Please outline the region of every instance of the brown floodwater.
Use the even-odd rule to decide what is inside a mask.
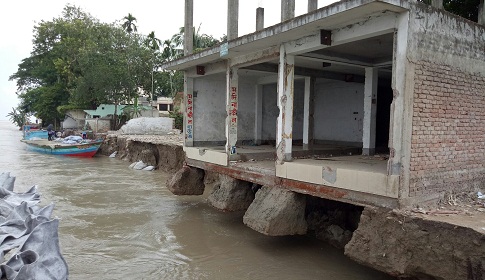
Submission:
[[[60,219],[59,233],[61,249],[69,267],[69,279],[281,279],[342,279],[376,280],[393,278],[358,264],[344,256],[343,252],[309,236],[291,237],[267,237],[245,226],[242,222],[243,213],[224,213],[211,208],[206,201],[206,195],[198,197],[178,197],[171,194],[164,186],[169,174],[159,171],[152,172],[131,170],[128,162],[101,156],[90,159],[82,159],[45,155],[27,151],[24,143],[20,143],[21,133],[13,125],[5,121],[0,121],[0,172],[10,172],[12,176],[16,176],[15,191],[20,192],[35,184],[39,186],[42,204],[55,203],[54,216]]]

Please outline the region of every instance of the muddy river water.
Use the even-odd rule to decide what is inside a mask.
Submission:
[[[171,194],[164,185],[169,175],[160,171],[151,172],[128,169],[129,163],[99,155],[91,159],[80,159],[45,155],[27,151],[24,144],[19,142],[22,134],[13,125],[5,121],[0,121],[0,172],[10,172],[12,176],[16,176],[15,191],[20,192],[35,184],[39,186],[42,204],[55,203],[54,215],[60,219],[59,233],[61,250],[69,266],[70,279],[288,279],[370,279],[392,279],[387,276],[353,262],[344,256],[342,252],[308,236],[298,237],[267,237],[243,225],[242,220],[243,213],[222,213],[210,207],[205,200],[206,196],[196,197],[178,197]]]

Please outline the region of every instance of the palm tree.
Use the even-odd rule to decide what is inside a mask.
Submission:
[[[162,44],[161,40],[155,37],[154,31],[152,31],[147,37],[145,40],[145,45],[152,50],[152,63],[151,82],[152,82],[151,87],[151,99],[153,102],[154,86],[154,63],[156,52],[160,50],[160,45]]]
[[[26,124],[29,115],[19,108],[16,108],[18,109],[12,107],[12,111],[7,114],[7,117],[9,117],[10,121],[15,124],[21,129],[24,124]]]
[[[137,19],[130,13],[126,16],[123,18],[124,22],[122,25],[122,27],[126,32],[130,34],[134,31],[135,32],[137,32],[137,27],[134,23]]]
[[[193,39],[193,46],[194,52],[199,52],[204,49],[207,48],[211,47],[221,42],[219,40],[214,38],[213,36],[205,34],[200,34],[201,23],[196,31],[194,26]],[[178,34],[174,34],[171,39],[172,45],[176,48],[183,48],[184,34],[184,27],[181,27]]]
[[[161,40],[155,37],[154,31],[152,31],[147,37],[145,40],[145,44],[146,46],[154,51],[159,50],[160,46],[162,44]]]

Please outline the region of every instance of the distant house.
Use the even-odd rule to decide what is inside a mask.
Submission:
[[[154,102],[157,109],[159,113],[159,116],[168,116],[169,112],[174,110],[174,101],[172,98],[166,97],[158,97],[156,101]]]
[[[111,118],[115,113],[115,105],[111,104],[102,104],[98,106],[96,110],[84,110],[84,112],[88,115],[85,117],[90,118],[105,118],[109,117]],[[118,105],[116,109],[116,113],[119,117],[123,112],[123,108],[127,105]]]
[[[78,129],[83,127],[85,123],[86,115],[84,111],[80,109],[75,109],[77,110],[69,110],[66,112],[64,121],[61,122],[61,128],[64,129]]]
[[[111,126],[111,122],[112,118],[115,113],[115,105],[111,104],[100,104],[96,110],[83,110],[87,114],[86,121],[90,127],[97,132],[108,131]],[[158,117],[158,111],[150,106],[139,106],[140,114],[136,117]],[[130,108],[130,105],[118,105],[116,109],[116,114],[119,116],[123,115],[124,112]]]

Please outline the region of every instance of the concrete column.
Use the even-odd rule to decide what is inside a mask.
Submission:
[[[264,29],[264,8],[260,7],[259,6],[256,10],[256,31],[260,31],[260,30]]]
[[[193,85],[193,78],[189,78],[185,72],[184,75],[184,105],[185,109],[184,118],[184,145],[188,147],[193,147],[194,131],[194,101],[193,90],[194,92]]]
[[[313,146],[314,125],[314,121],[313,117],[314,113],[314,91],[316,79],[313,77],[305,77],[304,101],[304,108],[303,131],[303,150],[311,150]]]
[[[285,161],[291,161],[292,157],[292,139],[293,117],[294,82],[294,55],[287,55],[284,44],[280,45],[280,55],[278,75],[278,83],[277,87],[278,95],[277,103],[279,110],[279,115],[277,121],[277,131],[276,136],[277,144],[277,160],[280,164]]]
[[[269,236],[279,236],[303,234],[307,233],[308,225],[305,219],[306,199],[304,195],[296,193],[277,187],[272,187],[264,186],[255,193],[255,198],[243,216],[243,223],[254,230]]]
[[[220,185],[215,185],[212,191],[207,200],[215,208],[224,211],[244,211],[248,209],[254,199],[254,194],[252,190],[252,184],[251,182],[235,179],[227,175],[220,174],[219,177],[220,181]]]
[[[484,0],[481,0],[479,5],[478,18],[478,23],[482,25],[485,25],[485,7]]]
[[[363,155],[374,155],[375,153],[376,124],[377,94],[378,76],[378,68],[367,67],[365,70],[364,102],[364,108],[363,131]]]
[[[184,31],[184,55],[188,55],[193,53],[193,0],[185,0],[185,10]]]
[[[431,6],[438,9],[443,9],[443,0],[431,0]]]
[[[295,0],[281,0],[281,22],[294,18],[295,14]]]
[[[308,12],[313,12],[311,11],[317,10],[318,6],[318,0],[308,0]]]
[[[228,0],[228,6],[227,27],[227,41],[232,40],[238,37],[238,18],[239,0]]]
[[[263,111],[262,107],[263,97],[263,85],[256,85],[255,88],[255,126],[254,137],[254,141],[256,145],[260,145],[262,141],[262,115]]]
[[[234,158],[237,154],[236,148],[237,136],[237,130],[238,120],[237,116],[238,106],[238,77],[237,68],[231,68],[228,63],[226,75],[227,82],[226,83],[227,86],[226,91],[226,108],[227,112],[226,123],[226,152],[230,160]]]

